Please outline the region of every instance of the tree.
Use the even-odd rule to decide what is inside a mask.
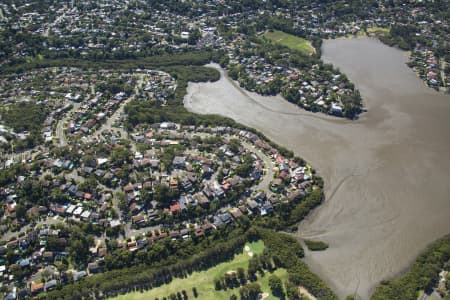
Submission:
[[[94,192],[98,185],[97,181],[94,176],[91,175],[83,182],[78,186],[78,189],[81,191],[92,193]]]
[[[96,160],[94,156],[90,155],[84,155],[82,159],[82,163],[87,166],[95,167],[96,163]]]
[[[182,290],[183,299],[186,300],[188,299],[188,296],[186,290]]]
[[[282,282],[280,278],[274,274],[269,277],[269,286],[274,296],[275,296],[279,297],[283,295],[283,289]]]
[[[215,290],[219,291],[220,290],[222,289],[222,284],[220,280],[215,280],[214,285],[215,283]]]
[[[21,204],[17,204],[15,207],[16,217],[19,219],[25,218],[26,214],[26,208],[25,206]]]
[[[249,283],[241,288],[239,292],[242,300],[254,300],[258,299],[258,295],[262,292],[260,285],[257,283]]]
[[[15,279],[19,279],[22,278],[22,271],[20,265],[16,264],[12,264],[9,269],[9,272],[13,275]]]
[[[44,281],[48,281],[51,278],[52,274],[50,270],[49,269],[45,269],[41,274],[42,277]]]
[[[248,269],[248,276],[249,280],[254,281],[257,279],[256,276],[256,272],[260,269],[259,260],[258,256],[256,255],[249,260]]]
[[[241,285],[245,284],[247,281],[246,275],[245,274],[245,270],[241,267],[237,269],[237,276],[239,281]]]
[[[123,147],[119,147],[115,149],[114,149],[111,154],[111,162],[116,165],[121,166],[126,163],[130,163],[131,161],[131,152],[127,149]]]
[[[177,196],[177,192],[173,190],[170,189],[167,185],[163,184],[157,184],[154,189],[153,199],[159,203],[162,207],[168,207],[170,204],[172,199],[173,199]]]
[[[293,300],[301,300],[301,296],[299,292],[298,288],[296,285],[289,281],[287,281],[286,284],[286,291],[288,299]]]
[[[198,297],[198,292],[195,286],[194,288],[193,286],[192,291],[195,299],[196,298]]]
[[[128,201],[127,197],[125,193],[121,191],[118,191],[115,195],[118,201],[120,210],[126,212],[128,211]]]

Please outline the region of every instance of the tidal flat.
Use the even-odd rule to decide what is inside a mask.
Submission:
[[[382,280],[390,278],[404,271],[422,250],[429,244],[450,231],[450,96],[430,89],[406,66],[407,58],[406,53],[369,38],[324,40],[323,51],[323,60],[339,67],[360,90],[367,111],[354,121],[308,112],[284,100],[281,96],[265,97],[242,90],[238,84],[227,77],[224,71],[217,65],[210,65],[220,70],[222,79],[213,83],[190,83],[184,105],[188,110],[198,113],[223,115],[258,130],[274,141],[292,150],[311,164],[325,180],[326,201],[300,224],[298,234],[300,238],[323,240],[331,246],[324,252],[307,252],[306,261],[313,271],[323,278],[342,298],[349,294],[357,294],[363,299],[369,299],[374,287]]]

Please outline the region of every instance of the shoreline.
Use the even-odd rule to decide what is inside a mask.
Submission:
[[[326,200],[302,221],[300,228],[301,236],[316,237],[328,243],[331,247],[320,253],[313,253],[305,259],[312,271],[319,275],[343,297],[355,291],[364,299],[368,299],[371,292],[381,280],[401,274],[424,248],[439,237],[447,233],[449,208],[447,199],[450,189],[445,182],[450,173],[450,160],[441,159],[450,152],[450,143],[446,129],[450,127],[447,114],[450,110],[450,103],[445,95],[432,91],[419,84],[420,80],[403,62],[407,59],[404,52],[389,47],[378,41],[363,38],[330,42],[324,54],[326,59],[332,45],[339,43],[339,58],[354,66],[375,65],[367,70],[359,67],[350,71],[348,65],[338,67],[356,84],[364,99],[364,106],[369,110],[356,121],[343,122],[327,116],[321,118],[277,97],[264,97],[238,89],[222,77],[218,82],[206,84],[189,84],[185,107],[192,112],[224,115],[261,132],[271,140],[290,149],[313,165],[324,180]],[[423,224],[416,221],[423,218],[434,221]],[[375,61],[363,60],[367,55],[375,57]],[[428,177],[414,176],[419,170]],[[342,51],[340,43],[349,49]],[[424,116],[434,116],[425,122]],[[374,77],[379,72],[384,76]]]

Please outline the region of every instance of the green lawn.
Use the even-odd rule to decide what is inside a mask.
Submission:
[[[422,297],[424,293],[423,289],[422,291],[421,289],[418,294],[417,300],[423,299],[422,298]],[[428,300],[435,300],[435,298],[433,297],[428,297]]]
[[[289,34],[279,31],[267,31],[264,33],[264,37],[273,42],[281,45],[286,46],[294,50],[298,50],[303,53],[309,55],[315,52],[314,48],[308,40]]]
[[[208,300],[212,299],[223,300],[229,300],[230,296],[234,294],[239,297],[239,288],[217,291],[214,289],[214,281],[222,276],[228,271],[235,270],[240,267],[247,269],[250,257],[247,251],[243,250],[241,254],[235,256],[233,260],[229,262],[222,263],[205,271],[195,272],[186,278],[182,279],[176,278],[170,283],[153,289],[149,291],[141,292],[134,292],[119,296],[112,299],[121,300],[153,300],[157,297],[161,299],[168,296],[173,293],[181,292],[183,289],[187,292],[189,299]],[[252,243],[248,243],[249,250],[255,254],[261,254],[264,249],[264,245],[262,241]],[[264,277],[258,277],[258,282],[264,292],[270,293],[270,289],[268,285],[268,279],[270,275],[267,271]],[[284,269],[278,269],[273,273],[281,278],[283,282],[287,279],[287,271]],[[198,292],[198,297],[194,298],[192,290],[195,286]],[[266,299],[271,300],[277,300],[278,298],[271,295]]]
[[[423,289],[422,291],[421,289],[418,294],[418,296],[417,300],[420,300],[422,297],[424,293]]]
[[[374,27],[367,28],[367,32],[370,33],[379,33],[388,34],[390,31],[390,29],[388,28],[376,26],[372,26]]]

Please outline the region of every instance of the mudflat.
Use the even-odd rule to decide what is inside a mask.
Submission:
[[[217,65],[211,65],[221,71],[222,77],[218,82],[189,84],[185,105],[191,111],[204,114],[209,113],[226,116],[260,131],[276,142],[290,149],[313,165],[325,181],[326,202],[300,224],[298,237],[322,240],[330,244],[330,248],[322,252],[307,252],[306,261],[312,269],[343,297],[350,294],[357,294],[364,299],[369,299],[374,287],[382,280],[396,275],[405,270],[416,257],[427,245],[450,231],[450,96],[436,92],[424,86],[422,82],[405,64],[407,60],[406,53],[386,46],[376,40],[365,38],[324,41],[323,60],[337,66],[354,82],[361,93],[367,111],[356,122],[307,112],[279,97],[264,97],[242,90],[236,83],[229,79]]]

